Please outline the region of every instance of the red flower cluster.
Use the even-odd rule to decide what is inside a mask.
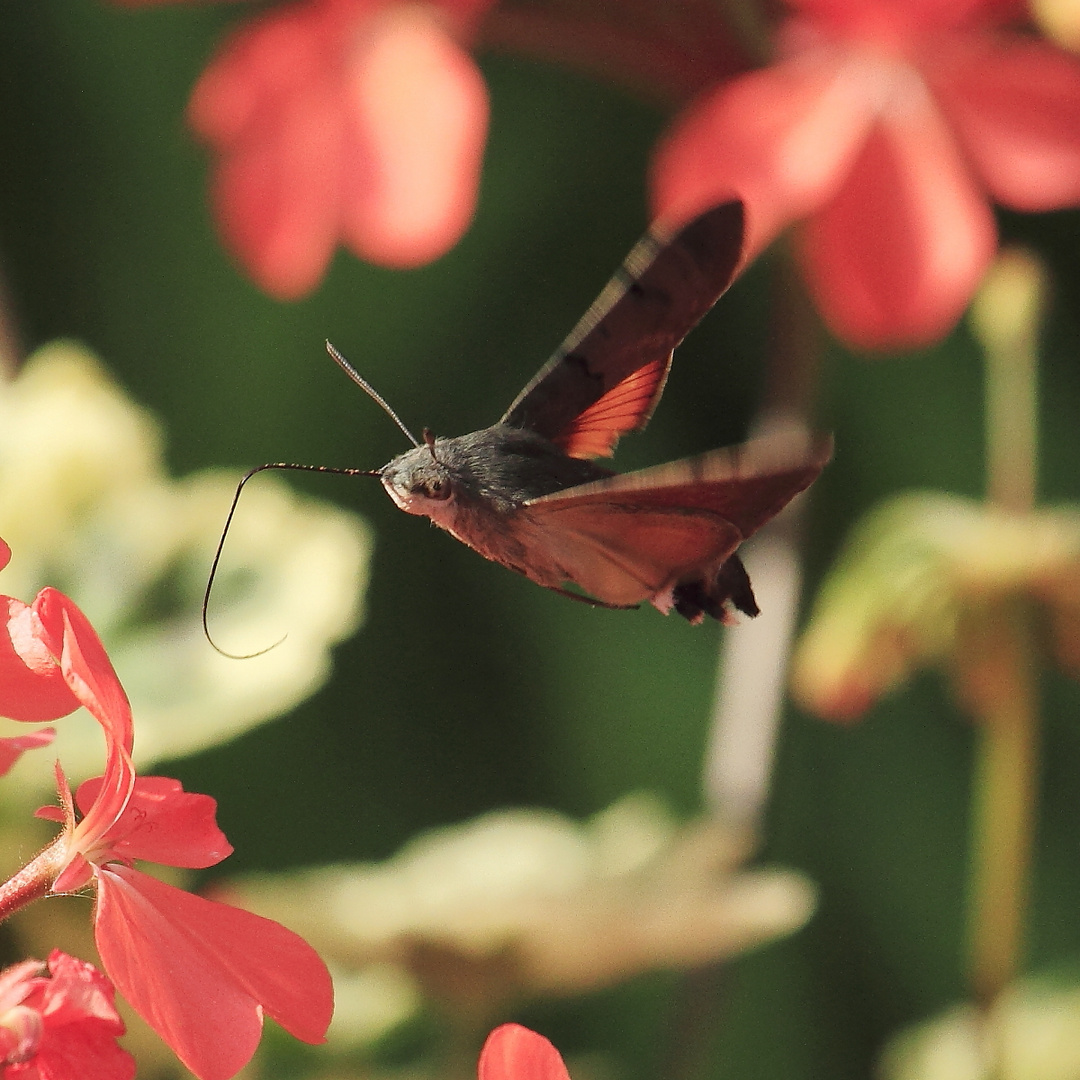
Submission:
[[[798,246],[805,277],[825,318],[838,335],[862,347],[891,348],[928,344],[948,331],[965,309],[997,246],[988,198],[1020,211],[1039,211],[1080,204],[1080,62],[1069,54],[1009,28],[1006,17],[1022,12],[1023,5],[1009,0],[788,0],[795,13],[780,29],[776,63],[709,90],[680,117],[661,145],[654,164],[654,203],[658,213],[684,218],[736,192],[747,202],[751,257],[793,220],[808,218]]]
[[[30,606],[10,597],[0,597],[8,612],[4,633],[0,633],[0,714],[22,721],[53,720],[84,706],[99,722],[107,738],[105,775],[82,784],[74,801],[58,768],[62,808],[45,808],[39,815],[64,822],[63,832],[53,844],[0,889],[0,917],[42,895],[95,887],[94,937],[106,972],[121,993],[201,1080],[228,1080],[249,1060],[259,1041],[264,1011],[301,1040],[321,1043],[333,1010],[333,990],[326,967],[306,942],[280,925],[240,909],[194,896],[131,867],[136,858],[189,869],[215,865],[233,850],[215,823],[215,802],[207,796],[185,793],[177,781],[161,777],[138,777],[130,760],[134,734],[130,706],[100,640],[80,610],[63,593],[45,588]],[[7,563],[11,551],[0,540],[0,569]]]
[[[676,122],[658,149],[653,169],[654,208],[660,216],[685,219],[735,194],[747,202],[751,258],[790,223],[806,218],[798,243],[805,277],[827,322],[844,340],[873,349],[929,344],[947,332],[963,312],[997,245],[989,199],[1025,212],[1080,204],[1080,61],[1012,27],[1025,14],[1024,0],[787,0],[794,13],[779,28],[775,63],[707,90]],[[473,215],[487,120],[486,88],[466,48],[493,0],[301,0],[261,13],[226,41],[194,89],[188,120],[218,155],[212,202],[227,243],[263,289],[280,298],[298,297],[317,285],[339,241],[363,258],[392,267],[416,266],[449,250]]]
[[[126,1029],[115,1008],[113,987],[93,966],[54,949],[47,962],[48,976],[43,974],[46,965],[31,959],[0,973],[0,1074],[4,1080],[131,1080],[135,1075],[135,1062],[115,1041]]]

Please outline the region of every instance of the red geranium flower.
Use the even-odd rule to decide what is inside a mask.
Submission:
[[[461,44],[493,0],[439,0],[426,4],[381,0],[304,0],[262,13],[229,38],[198,81],[189,108],[189,123],[218,153],[212,203],[228,245],[262,288],[278,298],[297,298],[317,285],[339,241],[362,258],[396,268],[423,264],[446,252],[465,231],[474,209],[488,112],[486,89],[478,69]]]
[[[522,1026],[510,1023],[502,1025],[490,1033],[481,1052],[478,1067],[478,1080],[569,1080],[569,1075],[558,1051],[545,1037]]]
[[[755,254],[792,220],[808,217],[798,245],[805,277],[827,322],[840,337],[870,349],[927,345],[948,331],[967,305],[996,248],[996,234],[988,198],[1020,211],[1040,211],[1080,204],[1080,60],[1047,44],[1007,29],[1003,15],[1018,5],[1007,0],[788,0],[796,12],[781,28],[777,62],[708,91],[680,118],[660,146],[654,165],[654,195],[658,212],[683,218],[737,191],[748,204],[749,244]]]
[[[0,1074],[4,1080],[131,1080],[135,1075],[135,1063],[131,1056],[117,1045],[117,1039],[126,1029],[115,1008],[113,987],[94,967],[55,949],[48,959],[48,976],[41,974],[47,965],[31,959],[0,973]]]
[[[178,781],[160,777],[137,777],[130,758],[134,733],[129,703],[99,638],[72,600],[55,590],[45,589],[29,607],[7,596],[8,632],[0,636],[0,709],[17,719],[56,718],[82,705],[102,724],[107,748],[105,775],[82,785],[74,801],[62,773],[57,769],[62,808],[44,808],[39,816],[65,822],[62,836],[0,889],[0,918],[42,895],[96,886],[95,938],[104,968],[121,993],[201,1080],[228,1080],[249,1060],[259,1041],[264,1011],[301,1040],[321,1043],[333,1012],[333,989],[326,967],[307,943],[277,923],[236,908],[192,895],[131,868],[132,859],[144,859],[176,867],[203,868],[216,864],[233,851],[214,820],[216,805],[208,796],[185,793]],[[10,554],[5,544],[0,550],[0,567]],[[83,816],[76,821],[75,801]]]

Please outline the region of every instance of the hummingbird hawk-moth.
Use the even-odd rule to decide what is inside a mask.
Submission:
[[[405,512],[426,517],[477,552],[556,592],[599,606],[630,609],[646,600],[666,615],[673,609],[696,624],[706,615],[725,621],[733,608],[753,617],[759,610],[736,548],[816,478],[832,452],[828,439],[809,447],[798,436],[768,438],[628,474],[615,474],[592,459],[611,455],[620,436],[644,428],[662,393],[675,347],[729,286],[740,264],[744,232],[743,205],[735,200],[710,209],[674,232],[657,224],[641,240],[571,334],[493,426],[459,437],[413,437],[385,402],[328,342],[330,354],[395,420],[415,446],[375,471],[277,464],[258,467],[244,479],[265,468],[293,468],[377,476],[396,505]]]

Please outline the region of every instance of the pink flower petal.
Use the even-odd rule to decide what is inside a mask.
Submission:
[[[753,258],[788,223],[811,212],[837,191],[871,123],[870,109],[852,80],[852,73],[833,52],[809,54],[733,80],[698,101],[677,122],[659,145],[652,167],[653,206],[658,216],[682,221],[735,194],[747,203],[747,258]]]
[[[481,1053],[478,1068],[478,1080],[569,1080],[569,1075],[558,1051],[545,1037],[518,1024],[504,1024],[490,1032]]]
[[[189,124],[215,146],[220,158],[212,184],[212,204],[227,245],[266,292],[283,300],[299,297],[314,287],[325,271],[337,239],[339,224],[339,175],[343,136],[339,88],[336,83],[338,42],[334,41],[326,4],[309,3],[274,9],[227,40],[195,87],[188,112]]]
[[[131,1080],[135,1075],[135,1060],[117,1045],[117,1038],[125,1029],[113,1003],[113,989],[106,978],[91,965],[54,949],[48,962],[51,978],[35,980],[36,985],[24,1004],[39,1011],[41,1018],[40,1038],[33,1057],[20,1064],[4,1066],[4,1080]]]
[[[486,84],[469,55],[453,40],[433,11],[417,5],[395,4],[368,20],[350,58],[345,86],[349,139],[342,165],[344,242],[359,256],[383,265],[405,268],[423,264],[445,253],[464,233],[474,213],[488,114]]]
[[[44,964],[37,960],[26,960],[0,971],[0,1014],[21,1003],[40,981],[43,981],[41,974],[45,968]]]
[[[787,0],[788,5],[807,17],[828,25],[829,32],[861,37],[865,40],[893,41],[947,30],[1000,5],[1000,0]]]
[[[125,1027],[115,1007],[113,987],[102,973],[91,964],[54,949],[49,956],[48,967],[52,978],[42,984],[42,1011],[48,1022],[56,1025],[76,1023],[88,1019],[99,1021],[114,1035],[124,1034]]]
[[[86,617],[68,597],[54,589],[46,588],[39,593],[34,605],[40,616],[45,643],[53,655],[59,657],[61,671],[72,693],[106,730],[107,736],[113,739],[129,753],[133,742],[133,724],[128,700],[101,641]]]
[[[204,868],[215,865],[232,853],[233,849],[216,823],[216,800],[204,794],[184,792],[180,782],[169,777],[137,777],[130,799],[120,818],[110,829],[107,839],[116,857],[121,860],[141,859],[175,867]],[[86,780],[79,788],[75,798],[81,812],[88,813],[101,792],[103,777]]]
[[[68,686],[55,656],[50,652],[36,607],[31,607],[13,598],[0,596],[0,603],[6,607],[6,624],[0,634],[0,715],[19,721],[36,722],[56,720],[76,710],[81,705]]]
[[[16,763],[25,751],[49,745],[55,737],[55,728],[43,728],[28,735],[14,737],[0,738],[0,776],[5,775]]]
[[[940,116],[927,101],[925,109],[909,109],[879,125],[868,140],[838,197],[807,223],[802,236],[803,273],[825,319],[837,335],[858,346],[881,350],[922,346],[944,335],[961,315],[995,250],[996,236],[992,215],[973,183]]]
[[[202,1080],[228,1080],[250,1059],[259,1041],[264,1011],[300,1040],[322,1043],[333,1009],[333,989],[326,966],[302,939],[278,924],[245,911],[188,894],[131,869],[114,864],[99,868],[95,937],[104,968],[122,995],[171,1047],[183,1063]]]
[[[943,110],[955,127],[979,174],[997,201],[1018,210],[1035,212],[1080,204],[1080,59],[1040,42],[1018,38],[1005,42],[988,37],[971,39],[966,48],[956,49],[928,70]]]
[[[473,213],[487,117],[486,90],[477,68],[449,33],[490,5],[490,0],[450,0],[431,6],[374,0],[309,0],[268,11],[228,39],[195,87],[188,113],[190,125],[214,147],[219,159],[213,183],[214,212],[228,245],[263,289],[282,299],[301,297],[319,282],[339,240],[364,257],[392,266],[414,266],[442,254],[461,236]]]

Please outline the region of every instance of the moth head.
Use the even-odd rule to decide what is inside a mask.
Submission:
[[[424,445],[407,452],[389,462],[380,472],[382,483],[390,496],[398,507],[408,513],[435,517],[452,499],[454,493],[451,479],[446,469],[434,456],[429,445]]]

